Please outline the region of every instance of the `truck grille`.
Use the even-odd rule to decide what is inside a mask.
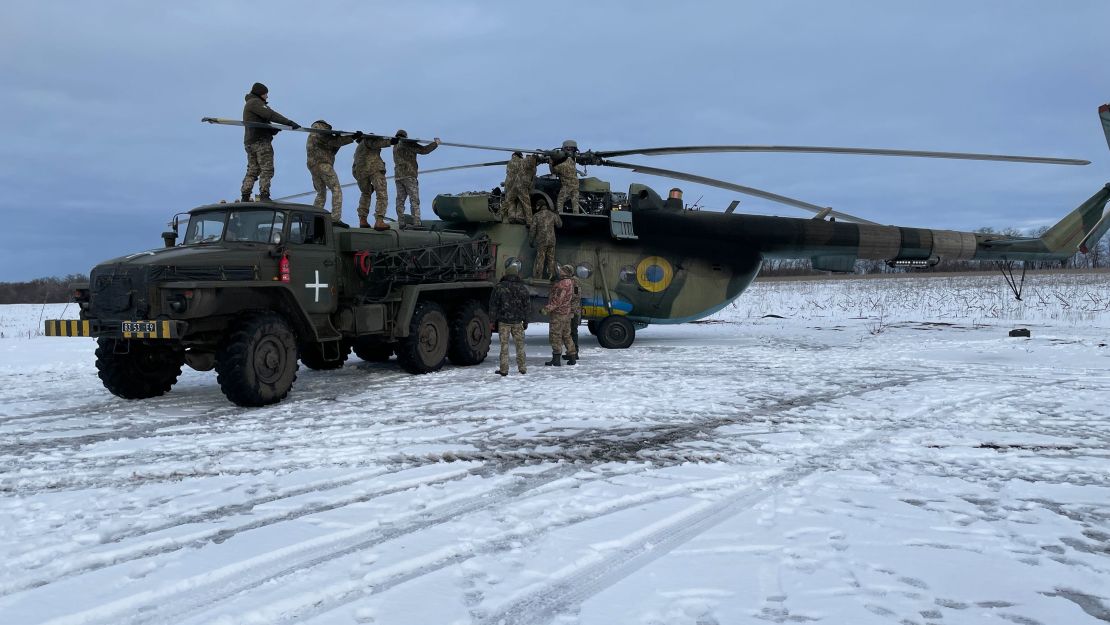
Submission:
[[[149,310],[147,290],[146,267],[130,267],[117,265],[95,268],[90,277],[90,315],[96,318],[121,318],[140,317]]]

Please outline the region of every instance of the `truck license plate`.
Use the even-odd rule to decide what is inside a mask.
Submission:
[[[138,322],[126,321],[122,323],[122,332],[140,333],[151,333],[156,331],[156,324],[151,321],[142,321]]]

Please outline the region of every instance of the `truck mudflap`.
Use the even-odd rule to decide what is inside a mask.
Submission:
[[[102,336],[129,339],[179,339],[184,333],[186,322],[169,320],[142,320],[136,321],[102,322],[87,320],[71,320],[46,320],[44,330],[45,336],[74,337],[98,337]]]

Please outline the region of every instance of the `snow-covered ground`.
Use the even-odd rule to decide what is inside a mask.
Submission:
[[[579,366],[543,368],[547,354],[544,326],[530,328],[528,376],[495,377],[492,363],[413,378],[390,366],[351,361],[337,373],[302,370],[290,400],[268,409],[239,409],[223,400],[212,373],[185,372],[172,394],[134,403],[108,395],[96,379],[90,340],[37,337],[38,317],[58,315],[63,306],[0,306],[0,566],[0,623],[400,623],[721,624],[768,622],[885,623],[1097,623],[1110,618],[1110,276],[1033,276],[1022,305],[1015,305],[999,277],[757,283],[739,302],[704,323],[644,329],[631,350],[585,349]],[[1006,337],[1018,322],[1032,330],[1031,340]]]

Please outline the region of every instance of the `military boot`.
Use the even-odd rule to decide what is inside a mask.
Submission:
[[[264,193],[259,195],[258,201],[261,202],[270,202],[271,200],[269,193]]]
[[[241,197],[240,202],[244,202],[244,203],[252,201],[251,200],[251,196],[249,193],[245,193],[241,195]]]
[[[378,231],[383,231],[389,229],[389,227],[381,216],[377,216],[374,223],[373,228]]]
[[[562,366],[561,354],[557,352],[554,352],[551,360],[543,362],[545,366]]]
[[[364,216],[360,216],[359,219],[359,228],[369,228],[370,226],[366,217]]]
[[[567,357],[567,365],[575,365],[577,361],[577,354],[568,354]]]

